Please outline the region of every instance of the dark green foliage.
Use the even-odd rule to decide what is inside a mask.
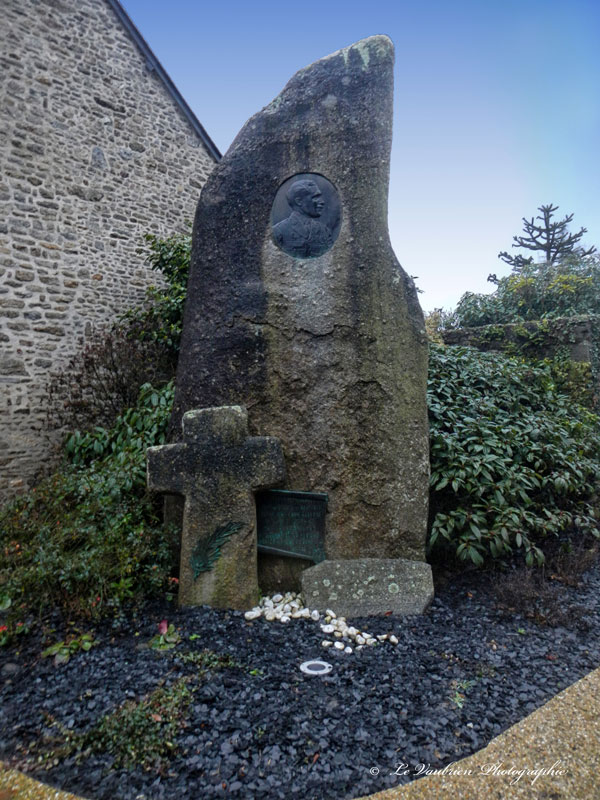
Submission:
[[[170,354],[174,365],[176,365],[182,328],[183,312],[186,295],[191,253],[191,235],[175,234],[165,239],[149,234],[144,237],[148,245],[147,262],[153,270],[160,272],[167,285],[151,287],[147,290],[145,306],[129,311],[125,318],[134,322],[136,327],[136,336],[156,342]]]
[[[491,558],[500,558],[518,551],[524,554],[528,564],[543,562],[544,543],[568,530],[578,535],[599,533],[592,506],[600,478],[600,436],[597,417],[558,392],[549,367],[532,366],[500,354],[480,352],[466,348],[447,348],[431,345],[429,392],[431,450],[432,522],[430,546],[439,557],[446,553],[479,565]]]
[[[15,609],[24,605],[31,610],[54,606],[80,614],[98,614],[119,606],[125,601],[157,593],[165,584],[172,562],[172,550],[154,501],[145,489],[145,456],[147,447],[164,443],[172,405],[173,387],[171,383],[158,392],[148,385],[142,388],[137,406],[121,415],[110,430],[98,427],[86,434],[73,433],[66,444],[68,460],[61,469],[24,496],[0,510],[0,585]]]
[[[229,523],[216,529],[207,540],[199,540],[192,553],[190,562],[195,579],[203,572],[211,570],[214,564],[220,556],[220,550],[222,545],[235,533],[242,527],[241,523]]]
[[[562,220],[553,222],[553,216],[558,206],[549,205],[542,205],[538,209],[542,214],[530,220],[523,218],[523,225],[525,236],[513,236],[513,247],[519,248],[536,253],[541,253],[544,261],[549,264],[554,264],[565,260],[570,257],[582,258],[594,254],[596,247],[585,249],[578,244],[588,229],[582,228],[575,234],[571,234],[568,230],[568,226],[573,218],[573,214],[568,215]],[[533,263],[533,256],[512,255],[504,251],[499,253],[499,258],[512,266],[517,271]]]
[[[592,256],[587,258],[566,260],[556,264],[528,264],[508,276],[498,279],[491,275],[497,288],[492,294],[465,293],[460,300],[455,311],[443,316],[442,327],[447,329],[502,324],[521,321],[595,314],[600,314],[600,258]]]

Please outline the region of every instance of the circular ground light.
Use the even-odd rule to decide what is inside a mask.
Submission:
[[[325,675],[332,671],[333,668],[331,664],[320,660],[310,660],[300,664],[300,670],[304,673],[310,675]]]

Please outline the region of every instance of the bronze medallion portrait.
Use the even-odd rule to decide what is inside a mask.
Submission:
[[[337,191],[331,182],[321,175],[314,173],[300,173],[289,178],[279,187],[272,206],[271,219],[273,241],[282,250],[295,258],[311,258],[321,256],[332,247],[338,235],[341,224],[341,205]]]

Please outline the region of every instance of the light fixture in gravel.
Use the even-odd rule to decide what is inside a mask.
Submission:
[[[332,665],[321,660],[310,660],[302,663],[300,666],[300,670],[304,673],[310,675],[325,675],[332,671]]]

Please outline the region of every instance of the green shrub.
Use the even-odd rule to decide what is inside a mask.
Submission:
[[[443,315],[442,325],[446,328],[474,327],[540,319],[596,314],[600,314],[600,259],[597,255],[584,258],[575,258],[555,264],[531,264],[515,269],[510,275],[498,279],[494,274],[487,279],[497,286],[492,294],[465,293],[460,300],[455,311]]]
[[[447,348],[431,345],[429,384],[432,525],[429,543],[433,553],[441,556],[449,554],[478,565],[491,558],[500,558],[515,552],[524,553],[527,564],[543,562],[544,541],[573,529],[578,535],[599,533],[592,506],[600,477],[600,437],[597,417],[558,391],[549,365],[533,366],[504,355],[455,347]]]
[[[156,342],[170,353],[175,366],[177,360],[182,329],[183,311],[186,295],[191,253],[191,235],[175,234],[164,239],[148,233],[145,237],[148,247],[146,260],[153,270],[160,272],[165,282],[162,286],[152,286],[147,290],[145,304],[128,312],[124,318],[135,324],[135,336]]]
[[[172,405],[173,387],[171,383],[158,392],[148,385],[142,387],[137,406],[122,414],[111,429],[97,428],[85,434],[73,433],[66,444],[68,460],[62,468],[25,495],[0,510],[0,594],[10,598],[11,608],[34,610],[55,605],[78,614],[100,614],[129,600],[157,593],[164,586],[172,564],[172,550],[155,503],[145,489],[145,463],[147,447],[164,443]]]

